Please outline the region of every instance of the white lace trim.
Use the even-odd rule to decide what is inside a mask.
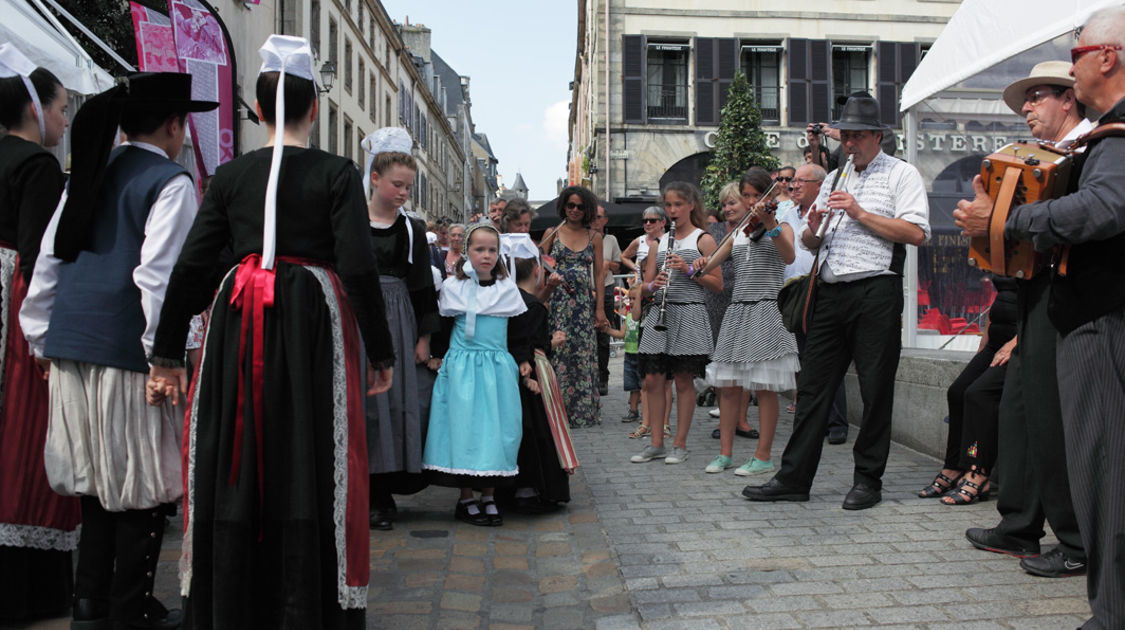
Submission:
[[[15,250],[0,247],[0,282],[2,282],[2,291],[0,291],[0,328],[0,406],[2,406],[5,387],[4,379],[6,359],[6,343],[9,332],[9,318],[14,274],[18,272],[15,265],[17,254]]]
[[[81,529],[80,525],[73,531],[68,531],[42,526],[0,523],[0,546],[31,548],[45,550],[70,551],[76,550]]]
[[[207,326],[203,332],[202,351],[197,379],[195,395],[192,401],[189,418],[187,453],[188,454],[185,495],[185,517],[186,525],[182,540],[181,556],[179,566],[180,572],[181,594],[184,598],[190,596],[192,573],[193,545],[193,532],[195,521],[194,509],[195,505],[194,495],[195,483],[197,433],[199,406],[199,394],[198,383],[202,381],[207,363],[207,340],[211,332],[211,327]],[[232,277],[237,269],[236,265],[226,275],[220,284],[220,288]],[[213,311],[215,301],[221,293],[220,289],[207,312]]]
[[[514,470],[488,470],[484,471],[478,470],[446,467],[428,464],[423,464],[423,469],[428,469],[450,474],[485,477],[497,476],[508,477],[519,475],[518,465]]]
[[[367,586],[349,586],[346,581],[347,565],[346,518],[348,487],[347,463],[348,457],[348,439],[347,378],[346,361],[341,314],[334,287],[326,270],[308,265],[306,268],[320,283],[330,315],[332,327],[333,375],[333,430],[334,452],[333,472],[334,482],[333,517],[337,558],[337,572],[338,602],[343,609],[366,608]]]

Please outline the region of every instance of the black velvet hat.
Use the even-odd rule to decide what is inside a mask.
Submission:
[[[189,73],[159,72],[157,73],[133,73],[128,78],[128,94],[124,105],[130,110],[150,110],[176,112],[200,112],[213,110],[219,106],[218,102],[192,100],[191,95],[191,86],[192,78]]]
[[[884,131],[890,128],[880,121],[878,101],[865,92],[856,92],[847,98],[840,118],[837,122],[830,125],[831,128],[843,130],[865,130]]]

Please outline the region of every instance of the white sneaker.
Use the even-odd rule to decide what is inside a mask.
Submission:
[[[635,455],[631,457],[630,461],[634,463],[645,463],[658,458],[665,458],[666,454],[666,450],[662,447],[656,447],[651,445],[647,445],[640,454]]]
[[[719,418],[720,416],[720,410],[718,407],[711,409],[708,413],[710,417],[715,418]]]
[[[671,453],[665,457],[665,464],[679,464],[686,460],[688,456],[688,452],[685,448],[681,448],[673,446]]]

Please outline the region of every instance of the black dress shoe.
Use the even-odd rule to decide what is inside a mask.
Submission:
[[[455,511],[455,519],[477,526],[490,526],[490,521],[479,502],[474,500],[466,502],[458,502]],[[477,514],[472,514],[468,509],[470,505],[475,505],[477,509]]]
[[[369,523],[371,529],[386,531],[393,530],[393,525],[395,514],[393,511],[389,511],[377,508],[371,508],[369,512]]]
[[[107,600],[83,599],[76,599],[73,604],[71,630],[110,630],[111,626],[109,618],[109,605]]]
[[[809,500],[809,495],[807,491],[802,491],[785,486],[775,477],[763,485],[759,486],[747,486],[741,491],[744,497],[752,501],[761,501],[765,502],[786,501],[805,502]]]
[[[751,439],[758,439],[760,435],[758,430],[753,428],[746,430],[736,428],[735,432],[736,436]],[[714,439],[720,439],[721,435],[720,429],[713,429],[711,436]]]
[[[1067,556],[1060,548],[1056,547],[1050,551],[1037,557],[1022,558],[1019,565],[1028,573],[1042,577],[1057,578],[1084,575],[1086,571],[1086,562],[1082,560],[1074,560]]]
[[[965,538],[975,547],[982,550],[1009,555],[1021,558],[1033,558],[1040,555],[1040,548],[1038,542],[1027,542],[1001,533],[995,528],[971,528],[965,531]]]
[[[113,630],[176,630],[181,627],[183,620],[183,612],[179,609],[167,609],[155,599],[150,599],[153,605],[149,606],[149,611],[142,618],[129,623],[123,622],[115,622]]]
[[[832,445],[838,445],[847,442],[848,430],[846,427],[832,427],[828,429],[827,438],[828,443]]]
[[[856,483],[846,496],[842,506],[846,510],[861,510],[870,508],[881,502],[881,490],[872,487],[862,483]]]
[[[503,526],[503,519],[494,501],[489,501],[487,502],[481,502],[481,507],[487,520],[487,525],[492,527]],[[497,514],[489,514],[487,510],[487,505],[491,505],[497,510]]]

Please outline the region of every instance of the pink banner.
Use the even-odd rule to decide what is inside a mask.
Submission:
[[[236,104],[233,92],[231,60],[222,28],[216,16],[198,0],[168,0],[169,16],[130,1],[138,54],[139,70],[152,72],[171,71],[192,74],[192,99],[219,102],[221,107],[213,111],[189,114],[189,122],[200,179],[213,175],[219,165],[233,159],[235,147],[235,120]]]

